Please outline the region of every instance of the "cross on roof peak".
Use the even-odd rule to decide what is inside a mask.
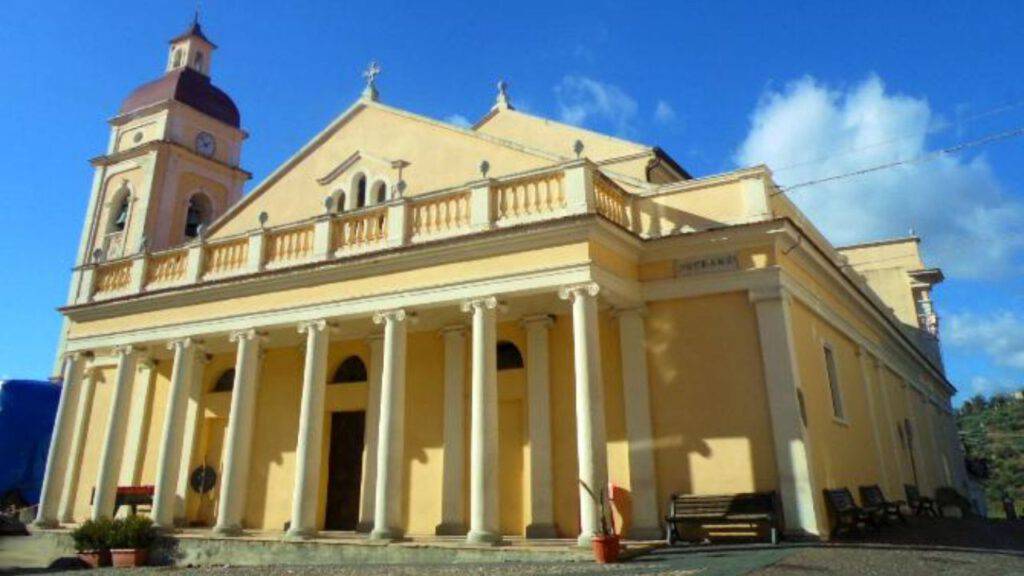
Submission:
[[[375,80],[382,70],[376,61],[372,60],[362,75],[366,80],[366,86],[364,89],[362,96],[367,99],[376,101],[378,97],[378,92],[375,85]]]

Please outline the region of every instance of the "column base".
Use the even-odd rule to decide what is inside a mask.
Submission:
[[[355,532],[359,533],[368,534],[373,530],[374,524],[372,520],[368,521],[359,522],[355,528]]]
[[[31,523],[32,527],[40,529],[55,529],[60,527],[60,523],[55,519],[37,519]]]
[[[241,525],[218,525],[213,528],[213,533],[223,536],[238,536],[242,535],[243,531]]]
[[[318,533],[315,529],[295,530],[288,529],[284,536],[284,540],[308,540],[316,537]]]
[[[502,535],[487,531],[473,530],[467,534],[466,539],[467,542],[473,544],[496,545],[502,542]]]
[[[375,529],[370,532],[368,537],[370,540],[381,541],[394,541],[399,539],[399,536],[396,532],[389,529]]]
[[[467,529],[464,523],[456,522],[451,522],[449,523],[443,523],[438,525],[435,529],[435,534],[439,536],[463,536],[467,534]]]
[[[592,544],[595,534],[580,534],[577,539],[577,545],[582,548],[591,548]]]
[[[665,536],[663,528],[659,526],[636,526],[630,528],[625,535],[630,539],[644,541],[663,540]]]
[[[820,535],[812,533],[802,529],[782,529],[782,538],[791,542],[821,542],[822,538]]]
[[[554,525],[550,523],[529,524],[525,530],[525,536],[529,539],[552,539],[557,538],[557,532]]]

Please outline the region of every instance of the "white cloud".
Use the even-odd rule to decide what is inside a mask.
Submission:
[[[637,113],[637,102],[617,86],[600,82],[590,78],[570,75],[564,77],[555,89],[561,120],[569,124],[583,125],[595,119],[609,123],[618,134],[630,133],[633,129],[631,124]]]
[[[947,317],[943,330],[944,340],[947,344],[967,349],[978,349],[990,358],[995,364],[1019,370],[1024,370],[1024,329],[1024,316],[1011,311],[1002,311],[990,314],[982,315],[972,313],[956,314]]]
[[[469,128],[472,124],[465,116],[458,114],[453,114],[448,116],[443,120],[446,122],[458,126],[462,128]]]
[[[654,112],[654,118],[658,123],[665,124],[673,123],[677,116],[675,110],[665,100],[658,100]]]
[[[913,227],[921,236],[931,264],[943,267],[949,276],[978,277],[1019,272],[1024,246],[1024,203],[1008,198],[984,157],[943,156],[933,161],[908,165],[791,191],[790,196],[837,245],[906,234]],[[792,82],[783,89],[765,92],[751,117],[751,130],[734,157],[742,165],[765,163],[776,170],[776,179],[782,186],[849,172],[896,160],[913,158],[927,152],[926,136],[944,123],[936,117],[925,100],[887,92],[882,80],[874,76],[847,90],[835,90],[809,77]]]
[[[1024,390],[1024,385],[1008,380],[1003,379],[997,380],[984,376],[975,376],[971,380],[964,396],[966,399],[977,395],[981,395],[987,397],[1013,392],[1020,390]]]

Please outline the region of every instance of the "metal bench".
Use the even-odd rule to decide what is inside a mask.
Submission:
[[[860,527],[878,529],[878,524],[874,515],[869,511],[857,506],[851,493],[848,488],[824,489],[826,503],[836,519],[836,524],[831,533],[831,537],[835,538],[842,532],[849,532],[862,529]]]
[[[907,504],[911,511],[917,516],[928,514],[937,518],[939,514],[933,499],[921,495],[917,486],[906,484],[905,489]]]
[[[686,525],[701,526],[707,524],[750,524],[767,525],[770,532],[770,540],[775,545],[778,541],[778,501],[775,491],[764,493],[745,493],[726,495],[690,496],[673,494],[670,499],[668,515],[665,517],[667,538],[667,543],[671,545],[681,540],[680,527]]]
[[[898,520],[904,524],[908,523],[901,510],[902,501],[887,501],[881,489],[878,485],[870,485],[868,486],[860,486],[859,490],[862,506],[867,511],[874,514],[885,523],[892,519]]]

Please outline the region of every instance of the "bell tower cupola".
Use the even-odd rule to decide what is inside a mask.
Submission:
[[[212,54],[216,47],[203,33],[199,22],[197,11],[191,25],[184,33],[170,40],[170,44],[166,71],[170,72],[185,67],[190,68],[206,76],[210,76]]]

